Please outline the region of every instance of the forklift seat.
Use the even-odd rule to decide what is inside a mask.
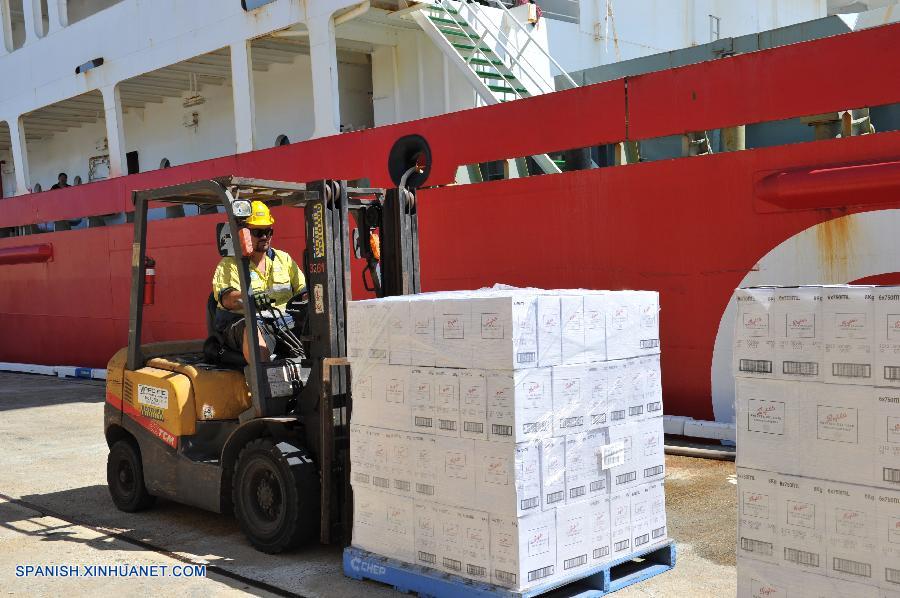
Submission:
[[[206,320],[208,337],[203,346],[203,352],[206,359],[212,364],[228,368],[240,369],[247,365],[242,353],[226,346],[224,337],[215,329],[215,319],[218,303],[213,293],[209,294],[206,306]]]

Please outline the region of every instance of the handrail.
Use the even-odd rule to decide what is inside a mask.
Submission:
[[[510,12],[504,3],[498,0],[489,0],[491,4],[501,8],[505,13],[516,25],[520,29],[530,38],[541,51],[564,76],[568,83],[574,88],[579,87],[564,68],[553,58],[551,54],[538,43],[533,37],[530,31],[521,24]]]

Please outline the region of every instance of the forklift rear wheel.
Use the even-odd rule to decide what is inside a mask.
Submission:
[[[264,438],[249,442],[240,453],[233,478],[233,497],[234,511],[243,532],[257,550],[272,554],[284,551],[312,541],[318,534],[320,517],[319,480],[316,466],[304,450],[283,441],[276,444],[272,439]]]
[[[146,509],[153,505],[156,498],[147,491],[144,481],[140,452],[135,442],[129,439],[121,439],[113,444],[108,455],[107,472],[107,478],[110,494],[117,508],[126,512],[134,512]]]

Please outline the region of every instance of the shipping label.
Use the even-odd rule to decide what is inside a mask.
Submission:
[[[816,525],[815,504],[789,500],[785,502],[787,507],[786,522],[789,525],[815,529]]]
[[[622,465],[626,462],[626,440],[617,442],[606,445],[601,448],[601,469],[608,469]]]
[[[155,387],[139,384],[138,387],[138,401],[141,415],[160,421],[165,419],[164,415],[169,403],[169,395],[167,390]]]
[[[867,339],[869,335],[867,323],[867,314],[863,313],[849,313],[845,314],[837,313],[834,316],[834,328],[835,338],[844,339]]]
[[[744,332],[744,336],[755,337],[769,337],[769,313],[748,312],[742,313],[742,325]]]
[[[548,525],[529,530],[528,541],[528,556],[535,556],[544,554],[550,551],[551,537],[550,531]]]
[[[493,313],[481,313],[481,339],[504,339],[504,326],[499,314]]]
[[[748,402],[748,431],[780,435],[785,434],[785,402],[771,401],[759,399],[750,399]]]
[[[834,513],[835,517],[835,532],[840,535],[853,536],[864,538],[867,536],[866,521],[866,513],[848,509],[836,508]]]
[[[817,438],[821,440],[858,444],[858,415],[856,409],[851,408],[817,405]]]
[[[744,516],[765,519],[769,519],[770,509],[770,499],[769,495],[757,492],[748,492],[744,491],[742,501],[742,511]]]
[[[793,339],[806,339],[815,338],[816,334],[816,325],[815,314],[811,313],[788,313],[786,317],[786,329],[787,337]]]

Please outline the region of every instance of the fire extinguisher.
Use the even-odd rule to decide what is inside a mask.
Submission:
[[[145,269],[144,280],[144,298],[143,305],[153,305],[155,300],[155,260],[149,256],[145,256],[144,265]]]

